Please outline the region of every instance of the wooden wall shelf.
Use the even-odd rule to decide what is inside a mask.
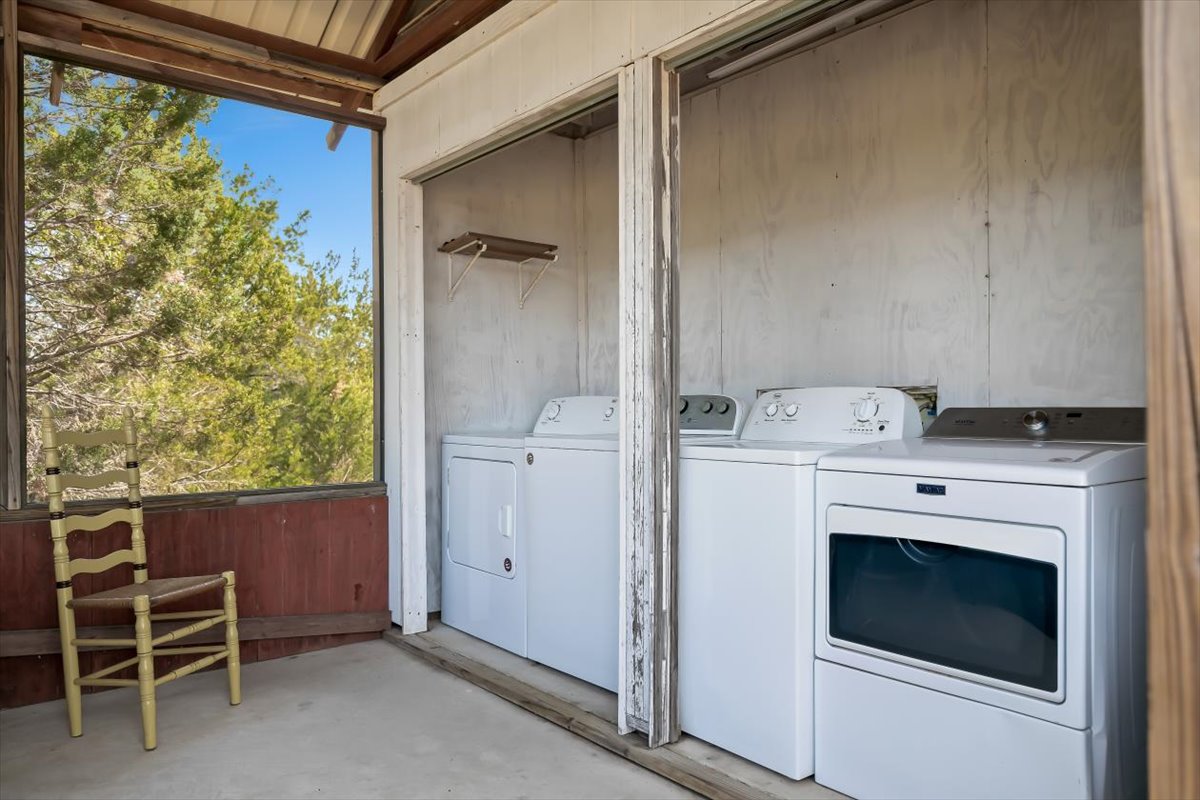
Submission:
[[[484,257],[491,259],[517,263],[519,308],[523,308],[529,295],[551,265],[558,260],[557,245],[541,243],[469,231],[442,244],[438,250],[447,254],[448,302],[452,302],[454,295],[479,258]],[[523,279],[523,266],[530,261],[546,261],[527,288]],[[456,254],[470,253],[471,257],[466,266],[456,279],[453,274],[453,259]]]

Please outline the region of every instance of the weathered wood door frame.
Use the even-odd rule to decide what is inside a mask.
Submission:
[[[619,120],[620,262],[619,266],[620,406],[621,625],[619,635],[618,729],[622,734],[636,730],[647,734],[650,747],[658,746],[678,739],[676,571],[678,544],[678,291],[679,76],[654,57],[645,57],[622,69],[619,78]]]
[[[1200,133],[1200,53],[1195,46],[1200,29],[1200,3],[1147,0],[1143,4],[1145,264],[1148,432],[1148,529],[1147,533],[1148,609],[1149,755],[1150,796],[1163,799],[1200,797]]]

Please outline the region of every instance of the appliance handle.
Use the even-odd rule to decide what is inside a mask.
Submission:
[[[1026,559],[1055,564],[1061,571],[1065,564],[1065,536],[1061,530],[1053,527],[958,518],[912,512],[891,511],[834,505],[827,509],[827,529],[829,533],[883,537],[909,541],[918,545],[922,542],[975,549]]]
[[[501,536],[507,538],[511,538],[513,534],[513,507],[510,503],[499,506],[498,523],[498,530]]]

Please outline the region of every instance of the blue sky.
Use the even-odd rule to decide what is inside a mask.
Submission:
[[[258,179],[273,178],[282,224],[291,223],[302,210],[310,210],[304,249],[311,260],[322,259],[329,250],[340,254],[348,266],[351,252],[356,250],[364,266],[370,268],[372,239],[371,183],[371,134],[366,130],[349,126],[337,150],[330,153],[324,139],[332,123],[301,115],[223,98],[209,123],[198,131],[218,150],[227,170],[235,173],[246,163]]]

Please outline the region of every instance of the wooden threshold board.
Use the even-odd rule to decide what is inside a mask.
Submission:
[[[678,743],[650,750],[640,735],[619,735],[615,725],[615,695],[497,648],[443,625],[432,623],[429,632],[404,636],[395,629],[383,633],[384,640],[410,653],[698,794],[716,800],[754,799],[761,800],[833,800],[844,796],[808,780],[794,782],[686,734]]]

